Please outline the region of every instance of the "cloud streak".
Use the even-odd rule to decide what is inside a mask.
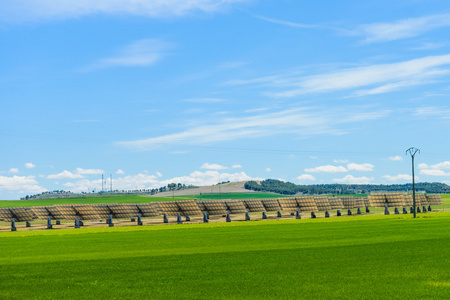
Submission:
[[[360,122],[379,119],[388,115],[390,111],[361,111],[360,109],[342,111],[307,108],[293,109],[247,117],[222,119],[213,124],[195,127],[176,133],[144,139],[132,141],[120,141],[115,143],[115,145],[132,149],[141,150],[150,150],[158,148],[162,146],[179,144],[188,145],[192,145],[207,144],[216,142],[236,140],[244,138],[258,138],[275,135],[286,134],[292,134],[296,136],[306,136],[324,134],[340,135],[347,132],[338,128],[341,124]]]
[[[359,26],[353,34],[365,36],[364,42],[369,43],[386,42],[409,38],[418,36],[428,31],[439,28],[450,26],[450,14],[437,14],[415,18],[411,18],[399,20],[393,22],[377,23],[368,24]]]
[[[437,56],[429,56],[401,62],[363,66],[353,68],[339,69],[331,72],[307,76],[293,76],[289,74],[274,76],[268,76],[254,79],[242,80],[232,80],[225,83],[228,85],[261,85],[275,89],[279,89],[279,91],[266,92],[263,94],[276,98],[288,98],[302,95],[318,93],[328,93],[351,90],[349,96],[356,97],[393,92],[408,87],[433,83],[439,78],[449,75],[450,71],[446,66],[450,64],[450,54]]]
[[[67,19],[96,14],[115,15],[135,15],[153,18],[178,17],[198,12],[207,13],[213,13],[225,9],[231,5],[238,3],[250,2],[247,0],[223,0],[219,1],[213,0],[94,0],[61,1],[47,0],[16,0],[12,1],[0,1],[0,19],[9,22],[14,23],[26,21],[37,21],[57,19]]]
[[[87,67],[80,69],[83,71],[89,71],[112,67],[144,67],[152,65],[159,61],[165,56],[168,49],[172,48],[171,44],[160,40],[152,39],[141,39],[143,40],[138,40],[120,49],[116,55],[101,59],[95,63]]]

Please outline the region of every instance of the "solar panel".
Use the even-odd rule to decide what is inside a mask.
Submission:
[[[381,193],[376,193],[378,194],[371,194],[368,196],[370,204],[372,204],[369,206],[376,207],[385,207],[386,201],[386,199],[385,194]]]
[[[90,205],[73,205],[73,207],[77,213],[79,217],[80,220],[97,220],[102,218],[97,214],[97,213],[95,209]]]
[[[388,207],[404,207],[406,203],[405,204],[405,199],[404,194],[396,193],[386,193],[385,195],[387,203],[388,203]]]
[[[234,214],[245,213],[247,212],[247,210],[242,200],[232,200],[230,201],[225,201],[225,204],[230,214]]]
[[[180,211],[180,209],[175,201],[162,201],[158,202],[159,209],[165,214],[168,216],[178,216],[178,214]]]
[[[364,206],[366,207],[370,207],[370,205],[371,207],[370,202],[368,197],[362,197],[364,202]]]
[[[77,215],[77,214],[76,210],[71,206],[73,205],[55,205],[62,215],[62,219],[69,220],[75,220]]]
[[[342,202],[344,207],[344,209],[351,209],[355,208],[355,198],[353,197],[341,197]]]
[[[185,216],[198,216],[202,215],[202,211],[201,211],[199,206],[196,201],[192,200],[187,200],[185,201],[177,201],[177,204],[180,209],[182,214]]]
[[[48,216],[51,216],[52,219],[59,220],[64,220],[64,216],[61,212],[57,206],[46,206],[46,210],[47,210],[49,214],[48,213],[47,218],[48,220]]]
[[[11,222],[13,217],[12,213],[11,212],[8,208],[0,208],[0,220],[7,222]]]
[[[416,204],[416,206],[418,202],[417,201],[420,201],[420,205],[423,206],[429,205],[428,204],[428,202],[426,197],[425,194],[416,194]]]
[[[142,217],[154,217],[162,215],[162,214],[159,210],[158,205],[157,207],[156,203],[137,203],[139,204],[134,204],[137,206],[138,210],[141,214]]]
[[[331,206],[328,200],[328,197],[314,197],[315,203],[316,201],[317,210],[320,211],[326,211],[331,210]]]
[[[248,208],[249,212],[265,212],[266,210],[261,201],[262,200],[250,199],[248,200],[244,200],[244,203],[247,208]]]
[[[429,205],[441,205],[443,204],[442,199],[440,194],[429,194],[431,195],[426,195],[427,200]]]
[[[359,208],[367,206],[371,206],[370,205],[366,205],[365,199],[367,198],[364,197],[354,197],[355,203],[355,208]]]
[[[116,204],[112,205],[108,205],[108,206],[112,213],[114,218],[119,219],[123,219],[137,217],[139,213],[137,207],[132,205],[126,204]]]
[[[30,221],[37,218],[31,209],[32,208],[26,207],[19,207],[17,208],[10,208],[10,210],[15,219],[15,221],[20,222]]]
[[[317,211],[317,209],[318,209],[314,200],[314,197],[310,196],[306,197],[297,197],[296,200],[298,205],[300,209],[300,211]]]
[[[283,211],[288,212],[293,212],[297,211],[298,204],[297,203],[296,199],[292,197],[289,197],[285,198],[278,198],[279,202],[280,205]]]
[[[34,214],[38,219],[47,220],[49,215],[49,211],[43,206],[34,206],[36,207],[31,207],[31,209]]]
[[[102,219],[108,219],[112,213],[112,212],[108,206],[108,204],[93,204],[91,205],[96,214]]]
[[[280,205],[278,201],[278,199],[265,199],[261,200],[262,204],[264,207],[266,211],[280,211],[281,209]]]
[[[199,208],[202,212],[206,211],[206,208],[204,204],[203,203],[203,202],[196,200],[195,201],[197,204]]]
[[[210,215],[222,215],[226,214],[226,211],[227,209],[224,203],[220,201],[216,201],[213,200],[209,201],[204,201],[202,202],[209,216]]]
[[[428,203],[424,194],[417,194],[415,195],[416,203],[416,207],[421,206],[428,205]],[[407,194],[409,195],[404,195],[404,198],[405,206],[413,207],[413,195],[411,194]]]
[[[332,210],[344,209],[344,206],[342,202],[341,198],[337,197],[328,197],[328,200],[330,204]]]

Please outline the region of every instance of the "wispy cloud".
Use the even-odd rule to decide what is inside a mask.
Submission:
[[[152,65],[164,57],[168,49],[172,48],[171,44],[164,41],[153,39],[141,39],[143,40],[138,40],[122,48],[116,55],[102,59],[91,65],[81,69],[83,71],[90,71],[98,69],[113,67],[143,67]]]
[[[351,163],[347,165],[347,169],[350,171],[373,171],[374,165],[373,165],[369,163],[359,164],[353,163]]]
[[[404,159],[400,156],[395,156],[393,157],[389,157],[388,159],[392,161],[401,161]]]
[[[205,163],[199,168],[203,169],[218,170],[224,170],[229,168],[218,164],[216,164]]]
[[[141,150],[148,150],[157,148],[162,146],[175,144],[194,145],[205,144],[222,141],[229,141],[244,138],[259,138],[279,134],[289,134],[297,136],[308,136],[322,134],[329,134],[338,135],[347,133],[338,126],[347,123],[361,122],[370,120],[374,120],[382,118],[389,114],[389,111],[365,111],[360,109],[350,110],[333,110],[306,108],[298,108],[271,113],[239,118],[228,118],[220,120],[216,120],[214,124],[194,127],[183,131],[167,135],[159,136],[140,140],[115,142],[116,145]]]
[[[384,42],[414,37],[418,36],[428,31],[439,28],[450,26],[450,14],[437,14],[415,18],[410,18],[391,22],[367,24],[359,26],[354,33],[365,37],[364,41],[367,43]]]
[[[345,177],[336,179],[333,179],[334,182],[352,184],[369,184],[375,179],[372,177],[355,177],[351,175],[346,175]]]
[[[421,117],[431,117],[445,119],[450,119],[450,108],[427,106],[429,107],[424,107],[416,108],[414,115]]]
[[[317,28],[318,26],[316,25],[304,24],[293,22],[283,20],[272,18],[262,16],[258,15],[254,15],[256,18],[272,23],[283,25],[291,27],[300,28]]]
[[[199,103],[205,104],[212,103],[224,102],[225,101],[224,99],[214,98],[195,98],[193,99],[185,99],[182,101],[186,102]]]
[[[229,85],[258,85],[280,90],[278,91],[265,92],[265,95],[277,98],[285,98],[314,93],[327,93],[350,90],[350,95],[355,97],[376,94],[387,93],[408,87],[432,83],[439,78],[446,76],[450,73],[449,69],[444,67],[450,64],[450,55],[442,55],[440,56],[429,56],[401,62],[385,64],[381,64],[341,69],[326,73],[316,75],[302,76],[293,76],[289,74],[273,76],[267,76],[255,79],[237,80],[232,80],[225,83]]]
[[[25,167],[29,169],[31,169],[36,167],[36,165],[30,162],[31,163],[25,163]]]
[[[316,172],[333,173],[346,172],[348,171],[345,167],[341,166],[325,165],[324,166],[320,166],[312,168],[307,168],[303,171],[308,172]]]
[[[407,174],[399,174],[395,176],[387,175],[385,175],[382,177],[390,181],[410,181],[412,180],[412,176]],[[418,180],[419,178],[415,176],[415,179]]]
[[[12,1],[0,1],[0,19],[8,22],[15,23],[23,21],[37,21],[57,19],[66,19],[95,14],[122,15],[136,15],[154,18],[161,18],[177,16],[181,16],[197,12],[210,13],[219,11],[237,3],[250,2],[249,0],[153,0],[88,0],[66,1],[38,0],[16,0]]]

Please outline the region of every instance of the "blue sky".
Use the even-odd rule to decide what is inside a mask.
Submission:
[[[208,185],[223,181],[275,178],[302,184],[340,183],[405,183],[411,181],[411,158],[404,153],[412,145],[422,151],[416,157],[417,181],[450,183],[450,163],[448,131],[450,123],[450,39],[450,8],[447,1],[426,0],[387,1],[193,0],[80,0],[76,1],[36,0],[5,0],[0,2],[0,98],[1,102],[0,119],[0,199],[13,199],[48,190],[97,191],[101,189],[101,174],[113,177],[114,189],[154,188],[173,182],[198,185]]]

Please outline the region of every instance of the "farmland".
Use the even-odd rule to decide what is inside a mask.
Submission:
[[[319,298],[388,298],[393,299],[416,298],[447,298],[450,292],[449,256],[450,238],[450,213],[421,214],[415,221],[409,216],[358,216],[342,218],[223,223],[107,228],[86,228],[82,230],[0,232],[0,298],[16,299],[31,298],[122,298],[185,299],[200,298],[204,299]]]

